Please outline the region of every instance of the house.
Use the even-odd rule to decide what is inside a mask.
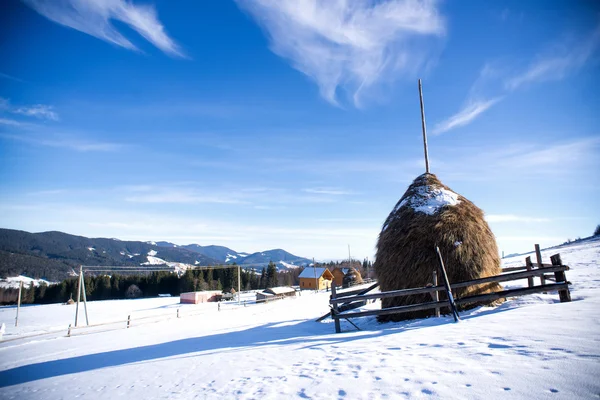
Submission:
[[[335,267],[331,272],[334,278],[333,281],[337,288],[343,285],[343,279],[346,274],[350,271],[350,268],[345,268]]]
[[[196,304],[210,302],[214,302],[219,301],[221,295],[221,291],[208,291],[188,292],[180,294],[180,303],[189,304]]]
[[[300,285],[300,289],[317,290],[325,289],[331,286],[331,283],[333,279],[332,273],[326,268],[322,268],[306,267],[299,276]]]
[[[262,291],[256,293],[256,301],[266,301],[274,299],[279,299],[290,296],[291,297],[296,296],[296,290],[291,287],[287,287],[281,286],[283,287],[278,287],[268,288]]]

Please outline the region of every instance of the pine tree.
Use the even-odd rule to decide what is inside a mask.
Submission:
[[[259,282],[259,288],[261,289],[265,289],[267,284],[267,281],[265,268],[262,268],[262,270]]]
[[[266,277],[267,283],[266,287],[268,288],[273,287],[277,287],[278,285],[277,272],[276,265],[271,261],[270,261],[267,267]]]
[[[210,268],[206,271],[206,276],[205,281],[208,283],[209,289],[210,290],[214,289],[213,284],[213,279],[214,281],[213,274],[213,270],[214,269]]]

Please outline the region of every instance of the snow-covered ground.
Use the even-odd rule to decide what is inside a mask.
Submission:
[[[47,281],[43,279],[34,279],[24,276],[20,275],[16,277],[9,277],[4,279],[0,279],[0,288],[13,288],[18,289],[20,285],[20,282],[23,282],[23,287],[28,289],[32,282],[34,286],[37,287],[41,284],[50,285],[55,283],[53,282]]]
[[[89,304],[90,323],[140,316],[166,313],[170,318],[125,329],[82,335],[83,329],[71,337],[40,336],[24,340],[0,342],[0,399],[38,399],[83,398],[102,399],[133,398],[215,399],[228,398],[400,399],[405,398],[511,399],[554,399],[599,398],[600,388],[600,239],[542,252],[546,263],[550,255],[560,251],[564,263],[571,267],[566,276],[573,284],[571,288],[573,303],[559,303],[557,293],[527,296],[510,300],[495,308],[481,308],[460,314],[463,320],[455,325],[449,317],[381,324],[369,317],[353,321],[363,330],[357,331],[348,323],[342,322],[343,334],[335,334],[332,321],[315,322],[316,318],[328,311],[328,293],[303,292],[301,297],[245,307],[227,306],[218,311],[215,304],[179,305],[177,298],[93,302]],[[64,332],[74,316],[74,305],[25,306],[21,311],[18,329],[14,328],[14,307],[0,308],[0,321],[7,324],[6,338],[58,327]],[[507,267],[522,264],[524,256],[504,260]],[[179,306],[182,318],[174,317]]]

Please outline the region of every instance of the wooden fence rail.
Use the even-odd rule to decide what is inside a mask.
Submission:
[[[332,293],[329,303],[331,307],[331,316],[334,320],[336,333],[341,332],[339,320],[361,317],[395,314],[435,309],[437,317],[439,309],[449,307],[449,300],[439,301],[438,292],[445,291],[444,285],[437,285],[433,286],[406,289],[370,294],[353,291],[337,295],[336,290],[332,286]],[[500,291],[478,295],[473,295],[455,299],[455,304],[462,305],[492,301],[510,297],[514,297],[539,293],[546,293],[550,291],[558,291],[561,303],[571,301],[568,283],[565,272],[569,270],[568,266],[562,264],[560,254],[551,256],[552,264],[542,264],[540,254],[536,264],[532,264],[529,256],[524,267],[514,267],[503,271],[518,271],[451,284],[450,288],[455,289],[495,282],[504,282],[527,279],[528,283],[527,287]],[[337,305],[342,304],[347,307],[353,303],[377,299],[415,295],[431,293],[432,301],[423,303],[392,307],[376,310],[345,312]],[[549,284],[545,283],[549,273],[554,273],[554,283]],[[540,277],[541,284],[536,287],[533,283],[533,277]],[[436,284],[436,276],[434,270],[434,281]],[[536,246],[536,252],[539,252],[539,246]],[[377,285],[373,285],[368,291]]]

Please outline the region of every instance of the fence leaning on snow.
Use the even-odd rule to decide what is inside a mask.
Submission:
[[[350,318],[395,314],[434,309],[435,315],[439,316],[441,308],[450,306],[451,296],[446,300],[439,300],[439,292],[446,290],[444,285],[438,285],[437,278],[437,273],[434,269],[432,276],[432,285],[425,287],[413,288],[370,294],[365,293],[377,287],[375,285],[360,293],[356,291],[337,293],[336,287],[333,287],[329,302],[331,309],[330,316],[334,319],[336,333],[341,333],[340,319],[344,319],[350,322]],[[528,282],[527,287],[523,288],[503,290],[491,293],[463,297],[454,299],[455,305],[462,305],[483,302],[488,302],[507,298],[546,292],[558,291],[560,302],[571,302],[569,283],[566,279],[565,271],[569,270],[569,266],[563,265],[560,254],[551,255],[551,264],[543,264],[539,245],[535,245],[537,263],[532,263],[531,257],[527,257],[524,266],[507,268],[503,269],[504,274],[449,284],[451,289],[455,289],[494,282],[498,283],[526,279]],[[416,304],[355,312],[348,312],[370,300],[422,294],[431,294],[433,301]],[[534,277],[540,277],[540,285],[534,285]],[[546,283],[547,279],[555,283]]]

